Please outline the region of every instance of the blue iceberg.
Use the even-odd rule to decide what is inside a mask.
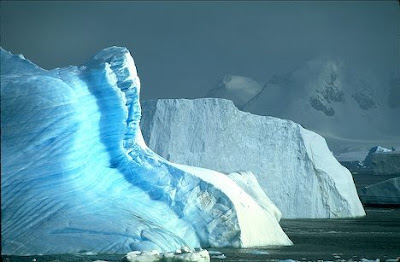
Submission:
[[[13,55],[1,48],[1,220],[2,254],[26,255],[35,254],[73,253],[85,251],[108,253],[124,253],[134,250],[158,250],[162,252],[173,251],[184,246],[191,247],[246,247],[268,245],[291,245],[290,241],[279,226],[279,217],[273,204],[261,206],[231,179],[223,174],[210,170],[173,164],[154,153],[145,144],[139,126],[141,111],[139,100],[140,82],[133,59],[126,48],[112,47],[103,50],[81,66],[71,66],[48,71],[40,68],[22,56]]]

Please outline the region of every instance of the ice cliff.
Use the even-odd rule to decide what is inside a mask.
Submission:
[[[255,115],[238,110],[231,101],[222,99],[210,98],[192,100],[178,99],[166,99],[143,102],[143,115],[141,125],[144,138],[150,148],[169,160],[179,163],[210,168],[226,173],[230,173],[239,170],[251,171],[256,177],[264,192],[277,206],[282,213],[284,218],[332,218],[361,216],[365,215],[363,208],[358,197],[352,177],[349,171],[338,163],[327,146],[324,138],[310,131],[291,121],[270,117]]]
[[[382,205],[400,205],[400,177],[396,177],[391,179],[390,179],[374,184],[367,186],[359,190],[360,197],[365,204]]]
[[[85,251],[108,253],[121,253],[137,250],[173,251],[184,246],[222,246],[245,247],[267,245],[291,245],[290,241],[279,226],[275,206],[266,202],[261,206],[231,179],[223,174],[209,170],[172,164],[154,153],[145,145],[139,126],[141,111],[139,100],[140,84],[134,61],[126,48],[111,47],[100,52],[83,65],[60,68],[48,71],[40,68],[29,61],[1,49],[1,235],[2,254],[28,255],[37,254],[71,253]],[[175,137],[179,141],[188,137]],[[194,124],[183,122],[193,128]],[[191,148],[183,149],[190,153]]]
[[[371,169],[374,174],[379,175],[400,175],[400,151],[394,149],[389,149],[379,146],[375,146],[369,150],[368,154],[365,158],[363,164],[365,167]]]

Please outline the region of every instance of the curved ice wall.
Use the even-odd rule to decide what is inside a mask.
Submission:
[[[140,83],[132,57],[126,48],[112,47],[100,52],[85,64],[78,67],[73,66],[46,71],[20,56],[15,56],[1,49],[1,180],[1,216],[2,253],[22,255],[90,251],[108,253],[121,253],[133,250],[151,250],[170,251],[185,246],[227,246],[242,247],[266,245],[287,245],[292,244],[280,227],[274,205],[261,207],[231,179],[215,171],[171,164],[147,148],[138,127],[141,113],[139,101]]]

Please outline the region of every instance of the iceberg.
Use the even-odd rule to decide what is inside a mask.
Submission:
[[[384,181],[367,186],[359,190],[359,194],[361,199],[364,204],[375,205],[400,205],[400,177],[396,177]]]
[[[275,206],[261,206],[231,179],[223,174],[210,170],[173,164],[153,152],[146,146],[139,128],[141,109],[139,100],[140,82],[133,59],[126,48],[112,47],[103,50],[82,65],[45,70],[25,59],[1,49],[1,212],[1,238],[2,254],[25,255],[87,252],[104,253],[127,253],[133,251],[155,251],[169,253],[186,246],[191,250],[197,247],[245,247],[269,245],[288,245],[292,244],[279,225]]]
[[[363,164],[365,167],[371,169],[374,174],[379,175],[400,175],[400,151],[394,149],[396,148],[389,149],[379,146],[375,146],[370,149],[367,156],[365,158]]]
[[[232,101],[215,98],[205,98],[192,100],[180,99],[162,99],[143,102],[143,114],[141,124],[144,139],[149,147],[165,158],[176,163],[213,169],[227,174],[241,170],[251,171],[255,175],[263,191],[281,211],[283,218],[334,218],[363,216],[365,213],[357,194],[351,174],[347,169],[339,164],[329,149],[323,137],[315,133],[305,129],[300,125],[288,120],[271,117],[255,115],[238,110]],[[240,183],[246,191],[250,188],[257,190],[254,186],[244,186]],[[247,191],[252,196],[261,194]]]

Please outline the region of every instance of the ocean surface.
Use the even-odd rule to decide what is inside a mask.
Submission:
[[[269,247],[245,249],[222,248],[216,249],[211,248],[210,251],[218,251],[224,254],[226,258],[222,259],[212,257],[211,261],[253,261],[274,261],[288,259],[303,261],[312,261],[323,260],[327,261],[356,260],[367,259],[374,260],[379,258],[382,261],[390,260],[400,257],[400,209],[390,208],[366,208],[367,216],[359,218],[347,219],[311,219],[289,220],[285,219],[281,221],[282,227],[294,243],[294,245],[289,247]],[[37,262],[55,262],[62,261],[91,262],[96,260],[117,261],[121,261],[124,254],[117,255],[101,254],[83,254],[67,255],[62,255],[30,256],[25,257],[7,256],[2,256],[2,261],[32,262],[35,258]]]

